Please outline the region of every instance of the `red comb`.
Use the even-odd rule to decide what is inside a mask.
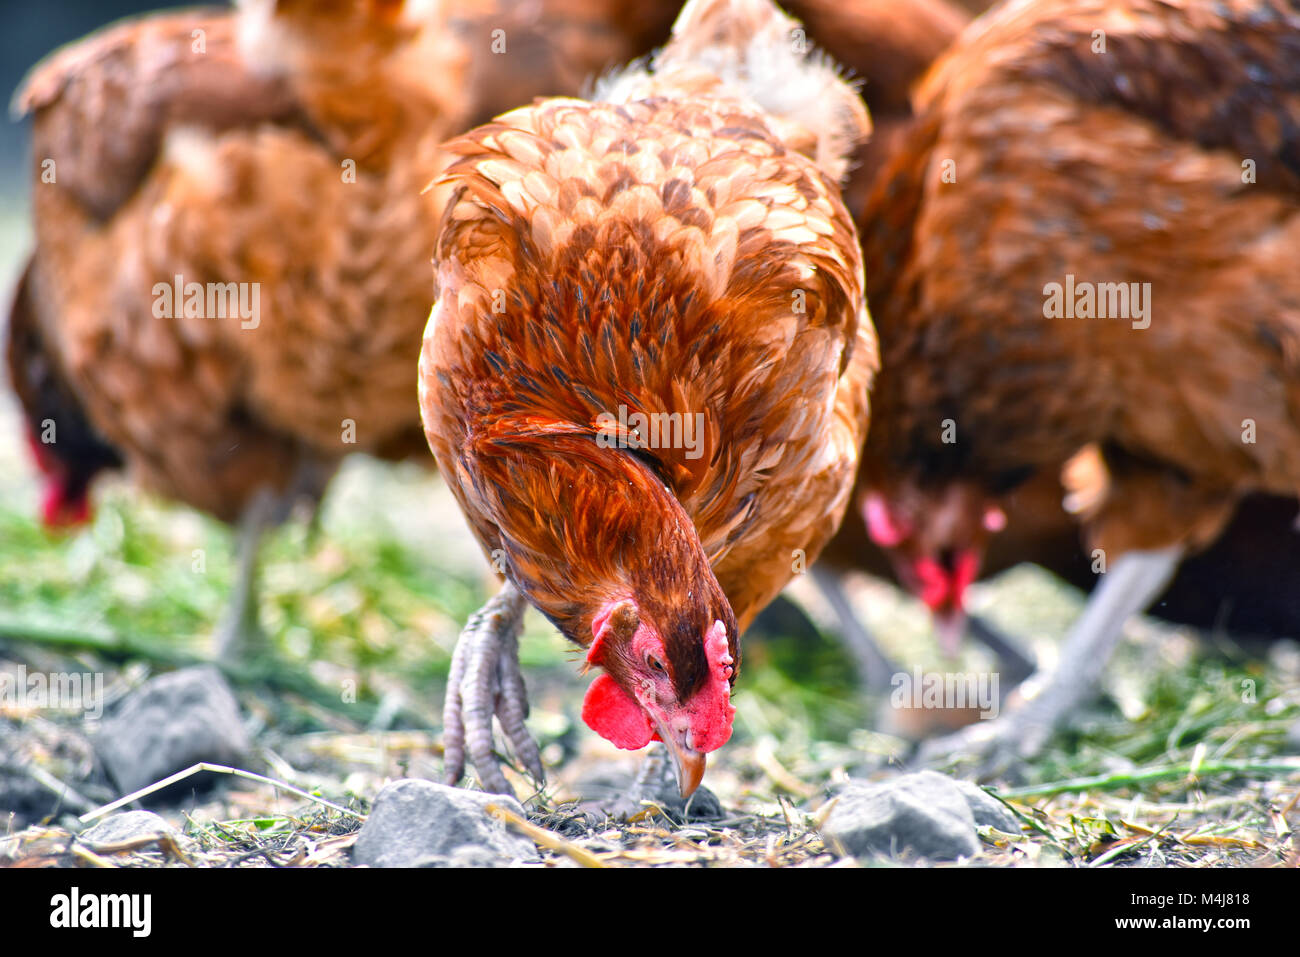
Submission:
[[[731,676],[733,672],[734,660],[730,652],[726,629],[722,621],[718,620],[713,625],[706,639],[705,646],[706,656],[712,669],[722,676],[729,684]]]
[[[709,752],[721,747],[731,737],[735,712],[730,700],[731,684],[735,663],[729,647],[726,628],[721,621],[715,621],[706,638],[705,650],[710,669],[708,683],[699,694],[700,700],[692,726],[694,747],[701,752]]]

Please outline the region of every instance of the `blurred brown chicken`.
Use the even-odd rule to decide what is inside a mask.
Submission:
[[[862,225],[871,186],[912,127],[912,89],[970,19],[964,12],[940,0],[862,0],[849,4],[796,0],[786,6],[802,19],[811,39],[863,80],[862,93],[872,113],[873,136],[858,148],[845,197]],[[1300,635],[1300,536],[1292,527],[1299,507],[1293,498],[1253,494],[1241,504],[1224,534],[1210,547],[1187,558],[1170,584],[1148,611],[1163,620],[1251,640]],[[988,578],[1023,562],[1040,565],[1076,587],[1090,591],[1098,581],[1091,557],[1084,552],[1078,520],[1063,508],[1065,493],[1059,476],[1046,471],[1033,476],[1000,501],[1000,520],[1010,518],[1004,530],[985,537],[977,578]],[[842,526],[823,553],[821,563],[841,573],[853,570],[896,581],[909,572],[907,561],[895,563],[867,532],[868,481],[865,470]],[[951,650],[963,623],[961,589],[945,590],[937,604],[939,632]],[[1010,680],[1028,675],[1014,645],[975,620],[975,634],[999,652],[1004,678]],[[862,665],[868,679],[889,679],[897,669],[878,656]],[[916,577],[909,578],[915,592],[925,594]],[[875,647],[864,650],[869,657],[881,652]],[[832,594],[831,601],[839,607],[842,596]],[[985,7],[964,4],[978,14]],[[818,577],[830,589],[836,584]]]
[[[118,25],[58,52],[36,70],[15,101],[33,119],[35,248],[10,322],[25,335],[9,349],[19,395],[28,400],[40,375],[62,382],[61,399],[75,397],[81,418],[114,450],[140,485],[245,526],[235,607],[219,633],[226,654],[257,632],[251,572],[259,530],[299,494],[317,499],[340,457],[353,450],[380,452],[411,433],[418,413],[411,384],[419,332],[432,298],[429,284],[410,280],[430,259],[440,198],[420,192],[441,167],[438,143],[468,120],[462,93],[468,54],[449,39],[435,11],[416,21],[397,2],[249,2],[237,12],[174,12]],[[74,414],[63,408],[25,408],[45,461],[47,516],[84,513],[87,481],[63,482],[62,473],[86,472],[77,447],[61,442]]]
[[[681,0],[646,0],[634,3],[620,0],[467,0],[449,6],[450,25],[466,48],[473,51],[468,84],[475,103],[475,125],[543,96],[576,95],[589,91],[598,77],[664,44],[681,5]]]
[[[1162,591],[1182,556],[1217,539],[1237,502],[1254,491],[1292,497],[1300,484],[1300,271],[1300,167],[1295,130],[1300,127],[1300,12],[1293,3],[1126,0],[1045,0],[999,7],[967,30],[920,87],[912,128],[875,187],[862,216],[869,296],[884,347],[873,426],[864,463],[868,522],[874,538],[899,555],[900,577],[934,593],[956,594],[976,573],[985,541],[1015,516],[1005,497],[1037,476],[1056,476],[1081,448],[1096,449],[1095,466],[1065,475],[1069,502],[1086,527],[1089,550],[1100,549],[1109,570],[1063,649],[1060,669],[1037,697],[1017,714],[931,749],[1031,752],[1093,687],[1126,619]]]
[[[606,81],[593,101],[552,100],[514,111],[449,145],[461,157],[447,176],[456,189],[439,244],[439,297],[425,337],[420,373],[421,401],[430,444],[477,537],[506,580],[503,590],[467,627],[456,650],[445,716],[448,779],[459,780],[467,749],[485,788],[510,790],[493,753],[493,713],[530,772],[542,776],[537,749],[522,722],[527,703],[515,644],[525,604],[536,606],[601,669],[584,702],[585,721],[620,748],[641,748],[656,737],[669,746],[684,795],[698,785],[706,755],[730,737],[740,631],[832,534],[847,498],[866,421],[867,388],[876,362],[874,338],[860,294],[860,249],[836,186],[854,142],[868,130],[866,110],[828,62],[806,58],[789,37],[795,25],[765,0],[694,0],[680,13],[670,44],[646,67],[635,67]]]
[[[44,483],[43,515],[50,525],[86,519],[95,474],[123,463],[141,485],[243,526],[235,600],[217,639],[226,656],[255,636],[254,559],[260,533],[298,495],[317,500],[340,458],[351,451],[428,460],[413,381],[420,339],[434,295],[427,271],[446,190],[422,191],[444,168],[441,140],[535,96],[576,93],[594,75],[643,51],[668,34],[673,5],[659,3],[634,16],[607,0],[553,0],[529,5],[489,2],[454,7],[378,0],[250,0],[236,10],[166,13],[119,24],[57,52],[37,67],[14,101],[18,111],[32,116],[35,249],[14,301],[6,352]]]

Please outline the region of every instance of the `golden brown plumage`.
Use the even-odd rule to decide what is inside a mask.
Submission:
[[[850,177],[844,189],[846,204],[855,215],[863,208],[870,188],[881,165],[892,154],[912,117],[912,91],[937,57],[949,47],[971,18],[964,9],[945,0],[794,0],[782,5],[803,24],[809,39],[850,72],[871,114],[872,135],[859,143],[852,156]]]
[[[449,8],[450,25],[467,49],[473,52],[469,82],[475,104],[474,126],[542,96],[579,95],[589,91],[596,78],[664,44],[682,3],[677,0],[645,0],[631,4],[625,0],[533,0],[527,3],[510,0],[464,0]]]
[[[45,518],[59,522],[87,515],[86,491],[96,472],[121,460],[141,484],[228,520],[253,514],[262,495],[318,497],[339,458],[358,449],[387,458],[428,457],[412,375],[434,291],[428,267],[447,189],[424,190],[446,165],[441,140],[535,95],[572,93],[611,62],[644,52],[667,23],[661,4],[633,16],[602,0],[551,0],[525,8],[499,0],[457,6],[362,0],[248,0],[236,10],[173,12],[124,22],[57,52],[35,70],[14,103],[33,118],[35,250],[14,307],[11,351],[32,436],[57,418],[60,441],[36,449],[46,479]],[[494,55],[491,30],[508,30],[508,54]],[[189,289],[202,291],[202,305],[185,312]],[[248,315],[212,315],[244,304]]]
[[[460,158],[447,174],[455,189],[439,245],[439,297],[426,334],[419,376],[429,444],[481,543],[516,588],[608,672],[588,696],[587,720],[622,747],[640,747],[656,727],[683,752],[712,751],[731,733],[725,686],[718,691],[708,637],[721,629],[728,657],[738,658],[737,634],[831,535],[844,508],[866,422],[868,386],[876,364],[874,337],[862,303],[859,249],[834,181],[867,116],[856,96],[829,71],[790,58],[786,20],[763,0],[697,0],[686,7],[652,73],[633,71],[612,79],[595,102],[557,99],[514,111],[448,145]],[[762,72],[773,63],[789,65],[805,96],[780,117],[762,110]],[[644,737],[602,721],[592,695],[599,690],[645,708]],[[624,425],[636,415],[666,414],[700,429],[668,443]],[[635,614],[626,628],[612,612],[629,604]],[[821,169],[789,144],[821,159]],[[659,689],[645,703],[645,682]]]
[[[410,372],[434,292],[426,273],[446,190],[422,191],[443,169],[442,139],[535,96],[573,93],[606,67],[646,51],[667,33],[671,4],[650,4],[636,15],[602,0],[551,0],[525,8],[496,0],[456,6],[363,0],[248,0],[238,10],[171,12],[122,23],[59,51],[36,69],[15,99],[15,108],[33,117],[35,250],[26,289],[32,315],[39,313],[53,366],[142,484],[230,520],[241,513],[259,487],[283,491],[302,470],[325,472],[344,453],[361,450],[399,458],[424,445]],[[258,291],[258,318],[217,318],[155,315],[159,284],[172,285],[177,274],[190,284],[239,282]],[[515,45],[496,56],[489,45],[497,28]]]

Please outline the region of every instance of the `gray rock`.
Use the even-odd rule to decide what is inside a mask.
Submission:
[[[240,718],[238,705],[224,677],[212,665],[183,669],[151,679],[123,700],[112,716],[105,719],[94,745],[108,773],[125,795],[202,761],[232,765],[244,764],[250,750],[250,742]],[[177,786],[177,791],[188,792],[197,785],[192,778]]]
[[[659,807],[669,819],[676,823],[720,820],[726,815],[720,801],[707,786],[701,785],[688,800],[681,797],[672,764],[661,744],[652,744],[646,751],[634,776],[627,775],[625,762],[611,763],[584,777],[576,788],[585,797],[583,807],[595,814],[625,820],[643,811],[642,801],[650,801]]]
[[[146,835],[169,834],[174,838],[178,836],[173,828],[162,818],[153,812],[145,811],[128,811],[110,815],[81,833],[78,839],[94,847],[111,845],[133,840]]]
[[[424,868],[459,868],[482,869],[499,867],[503,863],[500,857],[492,850],[482,846],[464,845],[453,850],[450,855],[435,855],[419,859],[412,866]]]
[[[952,780],[967,802],[977,827],[991,827],[1001,832],[1019,836],[1022,832],[1021,824],[1014,814],[1001,802],[973,782],[964,780]],[[920,773],[933,773],[940,777],[937,773],[928,771]]]
[[[58,794],[24,774],[0,768],[0,810],[3,811],[7,826],[11,826],[13,831],[23,830],[30,823],[46,818],[56,813],[62,803]],[[7,824],[8,815],[14,815],[12,826]]]
[[[926,771],[902,776],[880,783],[853,782],[842,790],[822,827],[822,836],[845,853],[859,857],[878,855],[895,856],[905,851],[936,860],[954,860],[975,855],[980,849],[975,820],[967,798],[951,779],[935,772]]]
[[[382,788],[352,850],[355,863],[375,867],[449,866],[487,866],[487,862],[500,866],[520,860],[539,860],[538,852],[531,840],[511,832],[504,823],[491,816],[485,808],[495,803],[524,818],[525,811],[515,798],[460,789],[420,779],[402,779]]]

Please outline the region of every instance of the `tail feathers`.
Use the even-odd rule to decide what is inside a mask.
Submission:
[[[731,94],[743,96],[761,108],[785,143],[811,157],[831,178],[843,179],[851,150],[871,133],[868,111],[854,87],[829,57],[812,49],[801,26],[768,0],[689,0],[678,17],[669,43],[651,59],[649,67],[635,67],[606,83],[604,100],[633,99],[670,86],[698,91],[703,73],[716,78]]]

